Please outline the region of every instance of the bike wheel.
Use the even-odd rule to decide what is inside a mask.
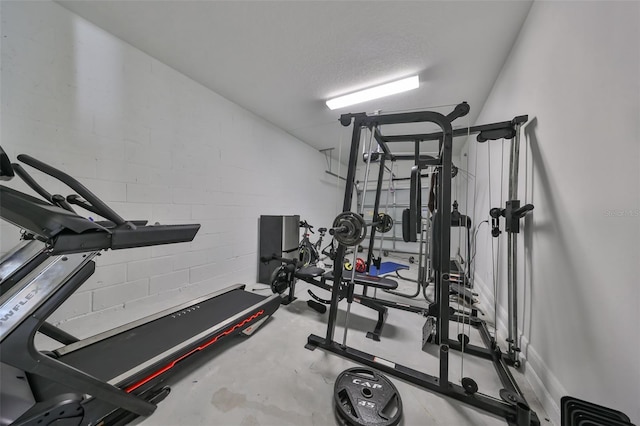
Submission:
[[[310,247],[306,245],[303,246],[299,248],[299,258],[303,265],[304,266],[308,266],[312,263],[313,259],[313,253]]]

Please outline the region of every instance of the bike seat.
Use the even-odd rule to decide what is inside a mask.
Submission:
[[[327,231],[327,228],[326,228],[322,227],[324,228],[320,228],[317,230],[321,233],[323,233]]]

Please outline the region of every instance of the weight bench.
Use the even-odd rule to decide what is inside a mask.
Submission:
[[[295,272],[294,276],[299,279],[328,291],[332,290],[334,278],[333,271],[328,271],[315,267],[304,267]],[[371,339],[376,341],[380,341],[380,335],[386,319],[388,311],[386,307],[365,296],[354,295],[353,300],[362,305],[374,310],[378,313],[378,318],[373,331],[367,332],[366,336]],[[354,284],[379,288],[386,290],[395,290],[399,284],[395,281],[387,278],[369,275],[355,272]],[[350,282],[353,271],[343,270],[342,282],[346,283]],[[318,302],[327,304],[331,302],[317,296],[310,290],[308,290],[310,296]],[[348,288],[344,287],[340,294],[340,299],[348,296]],[[327,283],[330,280],[332,284]]]

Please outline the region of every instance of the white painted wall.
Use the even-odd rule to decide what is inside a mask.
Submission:
[[[262,214],[299,214],[317,227],[329,224],[335,214],[336,180],[325,174],[325,156],[286,133],[54,3],[2,1],[0,7],[2,26],[1,145],[13,160],[20,153],[30,154],[70,173],[93,190],[124,217],[163,223],[199,223],[203,226],[193,242],[112,252],[99,257],[97,272],[54,316],[59,321],[115,310],[131,311],[151,306],[176,303],[239,282],[255,282],[257,273],[258,217]],[[18,230],[3,222],[0,249],[4,253],[17,242]],[[51,191],[66,194],[70,191],[34,170],[33,174]],[[16,179],[10,185],[24,190],[26,186]]]
[[[634,423],[640,423],[640,313],[640,126],[640,4],[636,2],[540,2],[535,3],[478,119],[482,123],[511,119],[514,115],[529,114],[530,122],[523,133],[520,199],[535,204],[535,211],[525,222],[526,229],[519,237],[520,271],[519,299],[521,340],[527,377],[533,383],[547,410],[558,425],[560,397],[571,395],[621,410],[629,415]],[[491,143],[492,175],[488,177],[488,146],[473,142],[466,146],[472,170],[477,176],[476,224],[487,218],[489,208],[500,205],[501,142]],[[491,244],[488,227],[484,224],[479,233],[476,282],[492,296]],[[501,241],[498,291],[500,328],[504,331],[506,318],[506,238]],[[508,144],[505,144],[505,168],[508,161]],[[503,201],[507,190],[505,169]]]

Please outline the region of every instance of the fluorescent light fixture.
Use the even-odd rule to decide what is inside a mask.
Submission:
[[[415,89],[419,87],[419,79],[417,75],[377,86],[342,96],[326,101],[326,104],[329,109],[333,110],[379,98]]]

